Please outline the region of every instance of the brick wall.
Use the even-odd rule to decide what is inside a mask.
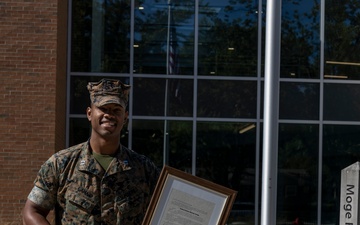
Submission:
[[[0,225],[21,224],[21,212],[28,194],[32,187],[35,176],[42,163],[59,148],[64,147],[65,120],[65,100],[66,66],[64,58],[65,51],[57,52],[57,45],[66,43],[66,33],[64,38],[64,26],[58,28],[58,2],[54,0],[2,0],[0,4],[0,131]],[[66,50],[66,45],[61,47]]]

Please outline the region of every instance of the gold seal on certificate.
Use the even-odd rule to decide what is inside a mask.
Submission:
[[[142,224],[145,225],[212,225],[223,225],[225,224],[232,206],[234,202],[237,192],[233,190],[187,173],[165,165],[162,170],[155,190],[149,206]]]

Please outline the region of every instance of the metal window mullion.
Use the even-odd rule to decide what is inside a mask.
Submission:
[[[68,0],[68,13],[67,40],[68,38],[67,47],[67,67],[66,71],[67,71],[66,77],[67,75],[66,88],[66,122],[65,128],[66,132],[65,137],[65,146],[69,148],[69,141],[70,117],[70,90],[71,70],[71,44],[72,38],[71,40],[72,30],[72,0]]]
[[[196,154],[197,150],[196,146],[197,134],[197,103],[198,87],[197,89],[198,81],[198,41],[199,25],[198,21],[199,15],[199,0],[195,0],[195,6],[194,27],[194,67],[193,94],[193,122],[192,149],[192,175],[196,175]]]
[[[324,76],[323,78],[324,70],[324,51],[325,29],[325,0],[321,0],[320,11],[320,79],[319,114],[319,149],[318,158],[319,156],[318,163],[318,197],[317,202],[318,200],[317,213],[318,217],[317,218],[317,225],[321,225],[322,215],[321,216],[322,200],[322,169],[323,159],[322,161],[323,153],[323,114],[324,110],[323,106],[324,100]]]
[[[258,47],[257,56],[257,103],[256,128],[257,126],[256,133],[256,145],[255,166],[255,216],[254,221],[255,225],[259,225],[259,211],[260,191],[259,193],[260,187],[260,140],[261,114],[261,84],[262,80],[261,77],[262,53],[262,0],[258,0],[258,7],[257,11],[258,11],[257,17],[258,21],[257,20],[258,30],[258,36],[257,49]]]
[[[134,43],[134,36],[135,16],[135,0],[131,0],[130,5],[131,3],[130,22],[130,71],[128,71],[130,75],[129,80],[129,84],[130,84],[132,88],[131,87],[129,95],[130,100],[129,103],[128,128],[128,146],[131,150],[132,149],[133,131],[133,125],[132,127],[133,121],[133,91],[134,83],[133,79],[134,55],[134,47],[133,49]]]

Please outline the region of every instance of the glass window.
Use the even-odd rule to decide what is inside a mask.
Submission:
[[[309,83],[299,83],[285,82],[281,82],[280,90],[279,115],[280,119],[290,119],[317,120],[319,117],[319,84]]]
[[[69,78],[69,146],[88,140],[91,130],[90,124],[86,117],[86,109],[90,104],[87,82],[98,81],[107,75],[128,84],[132,79],[130,120],[131,127],[124,127],[121,136],[121,143],[126,146],[130,143],[132,150],[150,157],[160,169],[165,164],[191,173],[194,160],[196,164],[196,175],[239,192],[229,217],[229,224],[255,224],[255,201],[260,193],[255,193],[255,187],[261,180],[257,180],[256,147],[262,144],[256,132],[263,117],[263,104],[264,82],[258,73],[263,74],[263,61],[258,63],[258,57],[264,58],[265,22],[265,12],[266,2],[262,3],[262,27],[258,28],[258,1],[206,0],[202,1],[182,0],[127,0],[93,1],[72,0]],[[282,3],[281,57],[280,78],[303,78],[298,82],[280,81],[279,120],[304,120],[299,124],[279,124],[277,224],[289,224],[297,218],[307,223],[317,223],[319,142],[319,113],[323,102],[324,134],[324,153],[322,207],[322,223],[333,224],[338,223],[339,182],[340,170],[358,159],[356,135],[360,130],[357,126],[326,125],[333,121],[360,121],[360,105],[356,100],[360,93],[359,84],[337,84],[328,80],[323,84],[320,75],[320,1],[286,1]],[[353,0],[352,4],[332,2],[326,3],[325,34],[325,77],[331,79],[340,78],[357,79],[360,62],[357,58],[357,26],[360,4]],[[253,122],[227,122],[240,120]],[[261,56],[257,54],[261,44]],[[261,28],[263,37],[258,37]],[[196,135],[192,131],[196,124]],[[136,6],[131,13],[131,5]],[[317,124],[304,124],[310,121]]]
[[[199,3],[199,39],[198,60],[199,64],[198,69],[198,74],[203,75],[249,76],[253,77],[257,75],[257,42],[258,38],[257,23],[257,10],[256,1],[247,0],[243,1],[206,0]]]
[[[240,222],[248,224],[254,224],[255,212],[255,168],[256,138],[256,130],[254,124],[236,123],[204,122],[197,123],[197,136],[196,167],[197,165],[196,175],[211,181],[238,191],[236,199],[228,220],[229,224],[235,224]]]
[[[359,27],[360,1],[327,1],[325,5],[325,42],[324,40],[325,48],[324,54],[325,60],[324,69],[325,71],[324,78],[331,79],[347,79],[360,80],[360,56],[358,53],[360,52]]]
[[[194,73],[194,10],[194,1],[186,0],[171,0],[173,1],[163,0],[158,1],[152,0],[147,1],[136,1],[135,16],[135,29],[134,52],[134,73],[159,74],[181,74],[188,75]]]
[[[130,51],[130,0],[112,1],[100,1],[94,0],[90,1],[78,0],[72,0],[72,6],[71,57],[71,72],[108,72],[129,73]]]
[[[234,81],[212,80],[198,80],[198,117],[216,117],[223,118],[221,117],[240,118],[256,118],[256,102],[257,86],[256,82],[252,81]]]
[[[360,95],[360,85],[356,84],[324,84],[324,120],[349,121],[360,121],[360,106],[358,98]]]
[[[350,125],[324,125],[323,151],[322,196],[322,219],[321,224],[338,224],[339,220],[339,211],[341,179],[341,170],[360,160],[360,141],[359,137],[360,131],[360,126]]]
[[[148,157],[161,169],[163,164],[164,128],[164,121],[152,120],[133,120],[132,127],[133,134],[132,147],[133,150]]]
[[[164,116],[165,102],[165,93],[166,79],[144,78],[134,78],[133,99],[134,97],[133,114],[136,115],[159,116]]]
[[[168,105],[168,111],[167,115],[169,116],[188,117],[192,117],[193,113],[193,103],[194,95],[193,97],[194,90],[193,92],[194,88],[193,80],[179,79],[168,79],[167,93]]]
[[[283,1],[282,8],[281,35],[281,59],[280,76],[282,77],[299,78],[319,78],[320,52],[320,0],[316,0],[314,1]]]
[[[316,224],[317,220],[318,167],[318,150],[319,130],[318,125],[307,125],[285,124],[280,124],[279,129],[278,164],[277,211],[277,224],[287,224],[297,219],[309,224]]]
[[[191,173],[192,169],[192,141],[193,137],[192,132],[192,121],[169,121],[168,131],[166,135],[167,140],[167,148],[166,146],[167,151],[168,159],[166,160],[168,165],[181,170]]]
[[[193,106],[193,80],[175,79],[167,79],[145,78],[134,78],[134,92],[133,96],[134,100],[134,115],[159,116],[164,116],[165,114],[168,116],[192,116]],[[165,95],[167,95],[167,99],[165,99]]]
[[[91,132],[91,127],[90,123],[86,117],[85,116],[85,111],[84,113],[84,117],[86,118],[70,118],[69,123],[69,145],[72,146],[86,141],[89,139]]]

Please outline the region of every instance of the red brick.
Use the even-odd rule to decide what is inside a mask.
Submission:
[[[59,22],[66,21],[66,6],[62,5],[59,13],[58,3],[67,5],[66,1],[42,0],[3,0],[0,4],[0,31],[3,35],[0,41],[0,132],[0,224],[21,224],[21,212],[38,170],[43,162],[52,154],[64,146],[65,129],[63,123],[56,125],[54,121],[63,121],[56,118],[64,119],[65,108],[59,108],[57,104],[64,105],[64,97],[66,93],[66,73],[62,72],[64,65],[59,65],[58,42],[62,42],[62,46],[66,46],[66,35],[58,33],[59,29]],[[61,96],[56,96],[59,87]],[[57,18],[62,15],[62,19]],[[64,57],[63,52],[60,57]],[[59,35],[63,37],[59,39]]]

